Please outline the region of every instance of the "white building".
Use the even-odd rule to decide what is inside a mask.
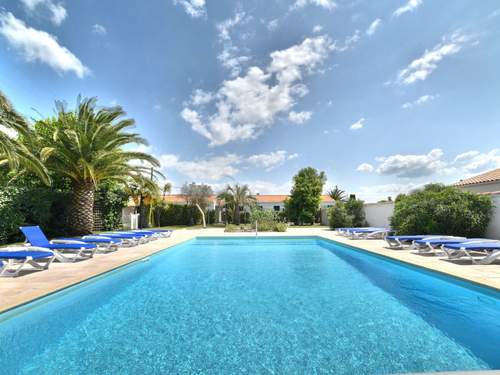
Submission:
[[[500,168],[490,171],[486,172],[476,176],[461,180],[453,185],[463,190],[479,193],[500,193]]]

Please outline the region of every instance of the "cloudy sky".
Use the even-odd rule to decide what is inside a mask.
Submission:
[[[496,0],[386,0],[257,0],[253,1],[195,0],[104,1],[100,0],[0,0],[0,87],[23,113],[34,119],[54,114],[54,100],[64,100],[73,105],[78,94],[98,97],[100,105],[122,105],[137,122],[137,130],[150,140],[149,151],[160,158],[163,171],[177,189],[185,181],[205,182],[218,187],[233,181],[249,183],[255,193],[288,193],[291,178],[300,167],[311,166],[326,171],[329,187],[336,185],[369,201],[392,196],[430,181],[452,182],[500,165],[500,3]]]

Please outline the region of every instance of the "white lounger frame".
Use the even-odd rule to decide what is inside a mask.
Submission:
[[[50,253],[53,255],[45,259],[47,259],[43,264],[38,260],[33,260],[33,258],[29,256],[24,259],[12,259],[0,260],[4,264],[0,266],[0,277],[17,277],[27,264],[37,270],[47,270],[56,257],[53,251],[45,248],[35,247],[28,246],[30,247],[26,247],[14,248],[13,247],[7,248],[2,248],[2,251],[8,252],[9,251],[41,251]]]
[[[488,249],[480,250],[473,250],[467,249],[463,247],[458,250],[454,249],[450,249],[443,245],[442,248],[443,252],[447,255],[448,259],[452,260],[459,259],[463,257],[467,257],[471,260],[473,264],[482,265],[488,265],[494,262],[498,259],[500,259],[500,249],[494,250],[486,250]],[[498,240],[491,240],[487,241],[483,240],[484,241],[476,241],[464,242],[464,244],[483,243],[494,242],[498,242]],[[481,257],[476,257],[471,253],[482,253],[485,255]]]

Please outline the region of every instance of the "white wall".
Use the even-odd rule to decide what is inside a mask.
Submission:
[[[369,226],[389,228],[390,226],[390,217],[392,216],[394,209],[394,202],[384,202],[382,203],[370,203],[364,205],[364,209],[366,217],[366,220]]]
[[[479,184],[462,186],[458,186],[459,189],[478,193],[489,192],[495,192],[500,191],[500,182],[496,181],[498,182],[487,183],[483,183]]]
[[[493,216],[489,224],[488,228],[486,232],[486,238],[500,239],[500,195],[494,195],[492,196],[491,196],[494,207],[495,205]]]

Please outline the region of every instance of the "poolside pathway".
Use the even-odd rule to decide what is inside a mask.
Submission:
[[[223,229],[215,228],[210,229],[184,230],[177,230],[171,238],[158,240],[132,248],[125,248],[109,254],[98,254],[92,259],[75,263],[53,263],[48,271],[30,272],[16,278],[0,278],[0,312],[7,310],[24,303],[76,284],[80,282],[138,260],[157,252],[198,236],[255,236],[255,233],[224,233]],[[500,290],[500,264],[480,266],[467,263],[457,264],[442,260],[436,257],[422,256],[412,254],[407,250],[392,250],[384,248],[386,242],[379,240],[351,240],[337,236],[332,232],[323,228],[312,228],[291,228],[285,233],[259,233],[259,236],[319,236],[401,261],[471,281]]]

